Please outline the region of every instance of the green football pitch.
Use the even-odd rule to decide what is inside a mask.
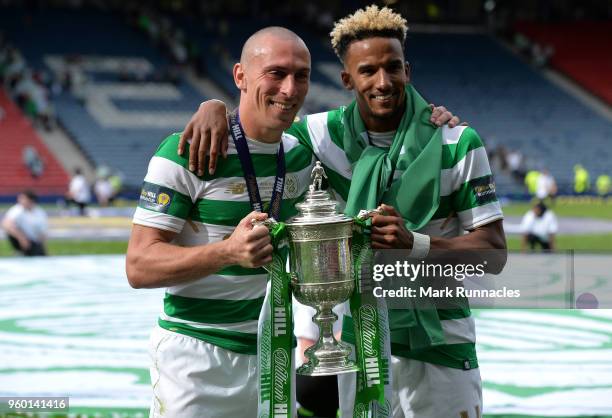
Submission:
[[[593,197],[567,197],[561,196],[552,201],[547,201],[547,205],[560,217],[573,217],[582,218],[605,219],[612,220],[612,197],[605,198]],[[523,216],[532,205],[532,202],[515,202],[503,206],[504,214],[510,216]]]
[[[612,220],[612,197],[607,199],[586,197],[559,197],[551,206],[559,218],[574,218],[574,222],[579,223],[581,219]],[[53,239],[48,242],[48,248],[50,255],[82,255],[105,254],[125,254],[127,247],[127,241],[71,239]],[[568,250],[606,252],[612,252],[612,233],[592,233],[590,234],[560,235],[556,237],[557,246],[558,250]],[[506,216],[522,216],[532,206],[528,201],[504,205],[503,209]],[[129,219],[111,219],[100,218],[90,221],[100,226],[118,226],[129,227]],[[509,250],[520,250],[520,237],[515,235],[507,235],[507,242]],[[1,240],[0,245],[0,257],[11,256],[15,254],[6,240]],[[77,228],[85,224],[77,218],[63,220],[62,223]],[[6,205],[0,205],[3,210],[9,207]]]
[[[49,255],[84,255],[107,254],[125,254],[127,247],[127,241],[92,241],[70,240],[49,240],[48,245]],[[591,235],[561,235],[556,238],[557,242],[557,249],[562,250],[595,251],[599,252],[604,251],[612,251],[612,234],[593,234]],[[515,251],[521,250],[520,237],[514,236],[507,236],[507,244],[509,249]],[[0,241],[0,257],[14,256],[15,254],[7,241]]]

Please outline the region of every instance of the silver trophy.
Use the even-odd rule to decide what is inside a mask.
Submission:
[[[351,350],[350,346],[336,340],[333,334],[333,324],[338,318],[332,311],[333,307],[349,299],[354,289],[353,263],[351,253],[352,219],[336,211],[337,203],[327,191],[321,190],[322,177],[327,177],[321,165],[318,161],[312,172],[312,183],[303,202],[296,204],[299,214],[292,218],[286,223],[289,235],[290,253],[290,272],[294,297],[301,303],[314,308],[316,312],[312,319],[319,329],[319,340],[304,353],[309,360],[296,371],[300,374],[316,376],[340,374],[357,371],[358,367],[349,357]],[[361,211],[359,215],[363,220],[378,211]]]
[[[290,271],[293,294],[300,303],[314,308],[316,312],[312,319],[319,329],[319,340],[304,352],[309,361],[297,369],[297,373],[304,375],[319,376],[340,374],[358,371],[358,366],[349,358],[351,351],[350,346],[336,340],[333,334],[333,325],[338,316],[332,311],[333,307],[348,300],[354,289],[354,281],[351,246],[353,219],[337,212],[336,208],[338,204],[327,191],[321,190],[322,179],[327,177],[321,164],[318,160],[311,174],[312,181],[304,201],[295,205],[300,213],[286,222],[289,238],[290,254]],[[377,210],[361,210],[357,216],[361,219],[365,219],[381,211]],[[263,221],[252,221],[256,225],[264,225],[270,227],[276,222],[273,218]]]

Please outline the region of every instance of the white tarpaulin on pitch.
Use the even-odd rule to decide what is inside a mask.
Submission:
[[[105,412],[133,410],[136,416],[145,414],[150,401],[147,348],[147,337],[162,307],[163,290],[132,290],[125,279],[124,256],[80,256],[79,257],[13,258],[0,260],[0,396],[70,396],[71,408]],[[478,351],[484,385],[485,414],[520,414],[545,416],[612,415],[612,310],[548,310],[488,309],[476,311]]]

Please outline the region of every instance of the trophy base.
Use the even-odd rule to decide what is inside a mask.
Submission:
[[[318,347],[316,346],[307,349],[305,353],[308,361],[298,368],[296,372],[301,375],[314,376],[322,376],[335,375],[359,371],[357,364],[349,358],[350,350],[345,347],[342,343],[337,343],[331,347],[326,344]]]

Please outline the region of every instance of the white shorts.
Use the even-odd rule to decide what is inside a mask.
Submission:
[[[153,389],[153,398],[150,413],[150,418],[197,418],[256,417],[258,406],[257,356],[235,353],[194,338],[157,327],[152,332],[150,339],[150,356],[152,361],[150,370]]]
[[[451,368],[400,357],[392,356],[393,399],[392,400],[393,418],[482,418],[482,387],[479,369],[464,370]],[[351,418],[353,411],[355,384],[356,375],[352,373],[338,376],[341,417],[346,418]]]

